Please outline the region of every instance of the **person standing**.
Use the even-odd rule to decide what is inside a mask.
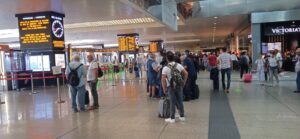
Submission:
[[[78,109],[76,98],[78,98],[79,106],[80,111],[84,112],[86,110],[84,106],[85,104],[85,95],[86,91],[85,86],[85,81],[84,79],[86,75],[86,70],[82,63],[80,63],[80,58],[77,54],[75,57],[74,55],[72,60],[67,67],[65,71],[65,75],[68,80],[69,86],[71,92],[72,108],[74,113],[79,112]]]
[[[170,51],[166,54],[168,65],[164,67],[163,68],[162,73],[162,77],[161,81],[163,89],[164,94],[168,94],[168,95],[170,99],[170,117],[164,120],[166,121],[164,122],[175,123],[175,106],[177,106],[179,113],[180,117],[178,118],[182,121],[185,121],[183,98],[182,89],[188,77],[188,73],[187,72],[181,64],[174,62],[175,58],[174,54]]]
[[[220,50],[220,54],[218,58],[219,63],[220,65],[222,80],[222,85],[224,92],[229,93],[231,78],[231,56],[226,50],[228,49],[224,48]],[[225,84],[225,73],[227,76],[227,87]]]
[[[89,64],[87,74],[87,81],[89,85],[91,94],[92,94],[93,100],[93,104],[90,108],[89,106],[89,110],[97,109],[99,108],[98,95],[97,89],[98,73],[98,63],[95,61],[94,56],[93,54],[89,54],[87,57],[88,62]]]
[[[296,61],[297,61],[295,65],[295,71],[297,74],[296,82],[297,88],[297,90],[293,92],[296,93],[300,93],[300,56],[299,58],[300,54],[300,51],[298,50],[296,51],[297,55]]]
[[[137,67],[140,74],[140,78],[142,78],[143,74],[143,70],[142,69],[144,62],[142,55],[143,54],[139,54],[136,61],[137,63]]]
[[[255,63],[256,65],[256,69],[259,81],[260,81],[261,85],[263,85],[263,81],[265,80],[265,74],[264,76],[265,71],[264,67],[265,63],[264,59],[261,55],[261,58],[256,60]]]
[[[240,65],[241,69],[240,70],[240,79],[243,79],[243,75],[244,73],[248,73],[249,69],[249,59],[247,55],[246,56],[246,52],[242,52],[240,58]]]
[[[148,77],[149,87],[150,96],[149,94],[150,99],[152,96],[153,98],[157,95],[155,93],[156,91],[156,86],[158,85],[157,81],[157,77],[159,69],[158,69],[159,67],[157,61],[156,63],[156,58],[155,54],[151,53],[150,56],[150,57],[147,62],[147,66],[148,74],[147,73]]]
[[[274,52],[275,50],[275,55],[277,56],[275,56],[279,64],[278,65],[278,69],[281,70],[282,68],[283,63],[283,59],[281,54],[279,50],[275,49]]]
[[[182,56],[183,65],[185,69],[188,73],[188,79],[186,85],[185,85],[183,90],[184,94],[184,101],[189,101],[191,99],[197,99],[196,96],[196,87],[197,73],[194,64],[192,60],[192,55],[188,53],[186,54],[189,54],[183,57]]]
[[[270,77],[270,82],[273,87],[273,78],[275,77],[277,85],[279,84],[278,70],[279,62],[276,58],[276,52],[272,52],[272,56],[268,58],[270,59],[268,59],[269,61],[270,71],[270,75],[269,79]]]

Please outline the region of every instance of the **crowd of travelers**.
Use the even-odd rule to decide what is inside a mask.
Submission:
[[[165,119],[166,122],[173,123],[175,122],[175,113],[177,109],[179,114],[178,118],[183,122],[185,119],[183,101],[191,101],[199,98],[200,89],[196,83],[198,73],[202,70],[206,70],[210,72],[210,78],[213,82],[213,89],[219,91],[219,75],[221,72],[221,86],[225,94],[230,92],[231,75],[232,71],[240,71],[240,75],[241,81],[245,81],[246,74],[257,73],[261,85],[274,85],[273,80],[276,79],[276,86],[279,82],[279,72],[282,71],[282,66],[284,65],[281,53],[277,50],[271,51],[265,55],[261,55],[260,58],[255,61],[255,65],[252,65],[252,59],[246,51],[239,53],[227,51],[226,47],[207,54],[201,52],[197,53],[193,53],[187,50],[183,53],[167,51],[163,50],[157,55],[149,52],[147,56],[142,55],[138,55],[133,62],[132,70],[135,71],[135,77],[141,77],[144,70],[146,72],[147,84],[147,91],[150,98],[161,98],[162,103],[160,103],[160,112],[159,116]],[[87,56],[89,64],[88,66],[81,64],[79,56],[74,56],[72,62],[70,62],[66,69],[65,74],[69,83],[72,101],[72,108],[74,112],[84,111],[97,109],[99,108],[98,95],[96,87],[99,75],[101,71],[99,73],[99,66],[92,54]],[[296,51],[295,71],[297,72],[297,89],[294,93],[300,93],[300,51]],[[93,105],[85,107],[86,92],[85,85],[86,84],[84,77],[89,85],[93,100]],[[79,109],[78,111],[76,98],[78,97]]]

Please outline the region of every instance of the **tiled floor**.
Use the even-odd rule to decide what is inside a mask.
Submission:
[[[198,82],[201,92],[199,100],[184,102],[187,121],[173,124],[166,124],[163,119],[157,118],[158,99],[148,99],[145,89],[145,82],[137,80],[123,81],[118,81],[114,87],[111,82],[106,81],[101,83],[99,90],[100,96],[100,110],[73,114],[71,111],[67,87],[62,87],[63,92],[61,97],[67,102],[62,104],[56,104],[57,95],[55,87],[44,89],[39,89],[39,94],[30,95],[29,91],[17,92],[2,92],[2,98],[6,103],[0,106],[0,139],[51,139],[55,138],[68,139],[137,139],[200,139],[213,138],[208,136],[209,130],[210,104],[211,83],[207,78],[209,74],[201,73]],[[260,86],[256,82],[245,84],[237,81],[238,75],[234,75],[236,79],[232,84],[231,93],[227,95],[228,99],[239,134],[242,139],[246,138],[253,139],[300,139],[300,94],[296,94],[292,93],[295,87],[295,82],[291,81],[282,81],[279,86],[272,87]],[[290,78],[295,77],[291,73]],[[222,115],[222,110],[219,114]]]

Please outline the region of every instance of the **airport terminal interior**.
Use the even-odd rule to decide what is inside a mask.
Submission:
[[[300,0],[294,0],[0,0],[0,139],[7,139],[300,139]]]

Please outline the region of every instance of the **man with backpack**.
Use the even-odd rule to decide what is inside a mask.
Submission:
[[[72,108],[74,113],[79,112],[78,109],[76,101],[77,96],[78,94],[78,99],[80,111],[84,112],[86,110],[84,106],[85,104],[85,95],[86,91],[85,87],[85,83],[84,79],[86,75],[86,70],[82,63],[80,63],[80,57],[77,55],[73,57],[72,62],[70,62],[65,72],[66,78],[67,78],[71,93],[72,104]]]
[[[162,73],[162,77],[161,81],[164,93],[165,94],[169,96],[170,100],[170,117],[164,120],[167,122],[171,123],[175,123],[175,106],[179,107],[178,108],[180,117],[178,118],[182,121],[183,121],[185,120],[184,113],[183,98],[182,89],[186,82],[188,77],[188,73],[187,72],[181,64],[174,62],[175,58],[174,54],[170,51],[166,54],[168,65],[163,68]]]
[[[97,89],[98,73],[98,68],[99,68],[98,64],[94,59],[94,55],[90,54],[87,57],[87,62],[88,60],[89,64],[87,72],[87,81],[89,84],[90,89],[93,99],[93,104],[90,108],[89,106],[89,110],[98,109],[99,107],[98,96]]]

